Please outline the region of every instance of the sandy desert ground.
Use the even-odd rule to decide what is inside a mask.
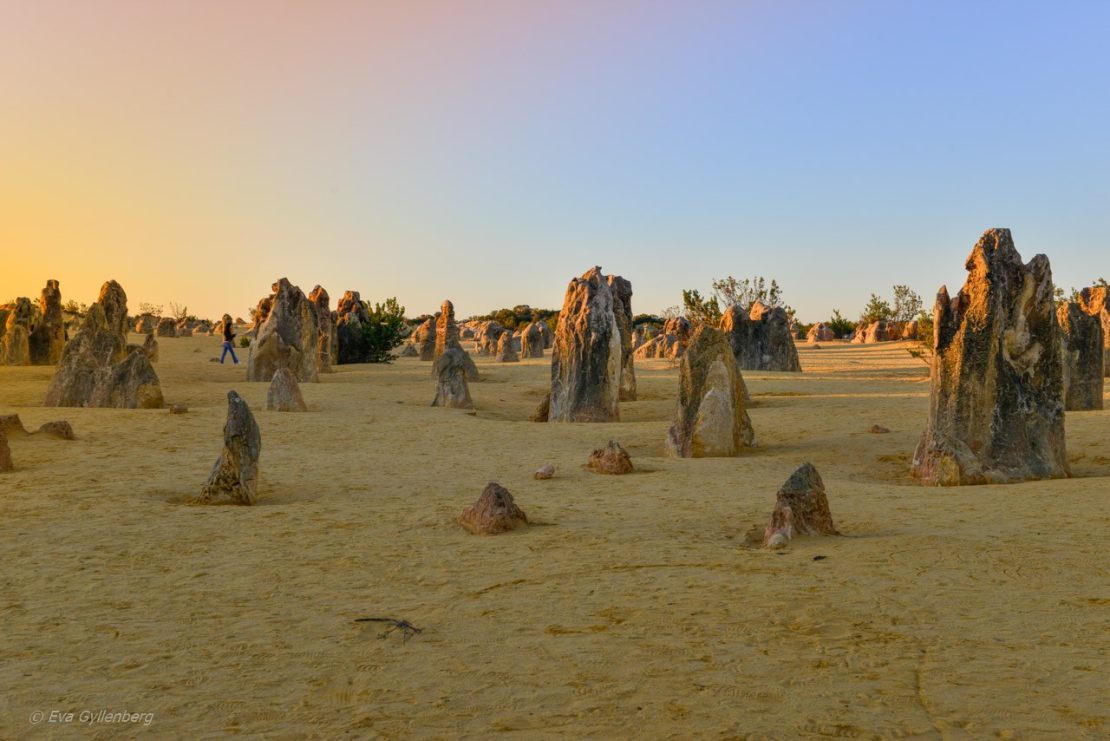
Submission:
[[[906,474],[927,410],[926,370],[901,344],[800,346],[804,374],[747,373],[759,449],[738,459],[673,460],[662,456],[678,374],[667,360],[637,364],[641,401],[623,404],[618,425],[550,425],[527,422],[545,389],[550,359],[503,365],[477,358],[486,380],[471,386],[478,414],[431,408],[430,364],[404,358],[392,365],[348,366],[302,389],[312,411],[304,415],[264,412],[266,384],[244,382],[245,368],[212,364],[217,338],[162,339],[159,370],[167,402],[186,404],[190,412],[41,408],[52,368],[0,368],[0,413],[18,412],[30,429],[57,417],[72,421],[78,440],[14,436],[10,444],[18,470],[0,476],[0,737],[379,737],[932,738],[1104,738],[1110,732],[1108,526],[1110,411],[1067,414],[1067,434],[1074,479],[1001,486],[923,490]],[[218,453],[230,387],[251,403],[262,430],[262,486],[257,507],[190,506]],[[745,536],[766,523],[778,486],[807,459],[822,473],[841,537],[795,540],[781,553],[749,548]],[[508,487],[535,526],[497,537],[469,536],[453,519],[493,479]],[[31,723],[34,712],[152,712],[150,726]],[[588,454],[612,437],[628,448],[639,471],[627,477],[602,477],[582,468]],[[407,642],[353,619],[365,616],[403,617],[424,630]],[[557,478],[535,482],[531,473],[550,460]]]

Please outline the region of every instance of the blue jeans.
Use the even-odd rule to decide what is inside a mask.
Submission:
[[[235,364],[238,364],[238,360],[235,354],[232,342],[230,341],[224,341],[220,359],[220,363],[223,364],[226,356],[229,352]]]

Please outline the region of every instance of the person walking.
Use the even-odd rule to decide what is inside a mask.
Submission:
[[[238,364],[238,360],[233,348],[233,341],[236,336],[233,330],[233,323],[230,315],[225,314],[223,318],[223,334],[224,340],[223,347],[219,363],[223,364],[226,356],[230,352],[234,364]]]

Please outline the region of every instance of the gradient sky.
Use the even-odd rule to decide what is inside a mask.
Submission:
[[[121,281],[131,302],[182,303],[199,315],[245,314],[281,275],[309,290],[319,282],[336,298],[349,288],[374,301],[395,294],[411,316],[432,311],[448,296],[462,317],[520,303],[558,308],[568,280],[596,263],[633,281],[637,313],[679,304],[681,288],[707,288],[714,277],[774,276],[803,321],[826,319],[834,307],[855,318],[870,294],[906,282],[930,303],[939,284],[962,285],[964,259],[984,228],[1008,226],[1025,260],[1040,251],[1050,256],[1057,284],[1070,288],[1110,273],[1110,55],[1108,2],[607,1],[389,2],[0,0],[0,298],[38,294],[47,278],[58,278],[64,298],[90,301],[108,277]]]

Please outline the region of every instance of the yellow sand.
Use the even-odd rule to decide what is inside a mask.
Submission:
[[[526,737],[934,737],[1103,738],[1108,731],[1107,517],[1110,488],[1110,411],[1067,414],[1068,445],[1076,479],[1005,486],[923,490],[906,475],[927,411],[926,368],[899,344],[800,346],[804,374],[747,373],[759,450],[737,459],[672,460],[662,456],[678,375],[668,360],[637,364],[641,401],[623,404],[621,424],[544,425],[526,421],[545,389],[550,359],[505,365],[478,359],[485,381],[471,385],[478,415],[429,407],[434,391],[427,362],[342,367],[317,385],[303,384],[309,414],[265,412],[266,383],[246,384],[244,366],[217,365],[218,339],[163,339],[160,373],[167,402],[186,404],[190,413],[42,408],[49,368],[0,368],[0,413],[17,411],[30,428],[59,417],[72,421],[77,441],[16,436],[10,443],[18,470],[0,478],[0,738],[71,734],[106,739],[125,734],[198,739],[238,733],[276,737],[458,737],[510,732]],[[236,388],[254,409],[264,440],[258,506],[190,506],[219,450],[229,388]],[[794,540],[782,554],[745,547],[745,535],[766,523],[779,485],[807,459],[822,473],[841,538]],[[536,526],[499,537],[469,536],[453,519],[493,479],[506,486]],[[87,711],[154,713],[150,727],[30,725],[32,712]],[[602,477],[581,467],[590,451],[613,437],[629,450],[639,471],[626,477]],[[407,642],[353,619],[365,616],[404,618],[425,631]],[[554,480],[534,481],[531,473],[549,460],[558,468]]]

